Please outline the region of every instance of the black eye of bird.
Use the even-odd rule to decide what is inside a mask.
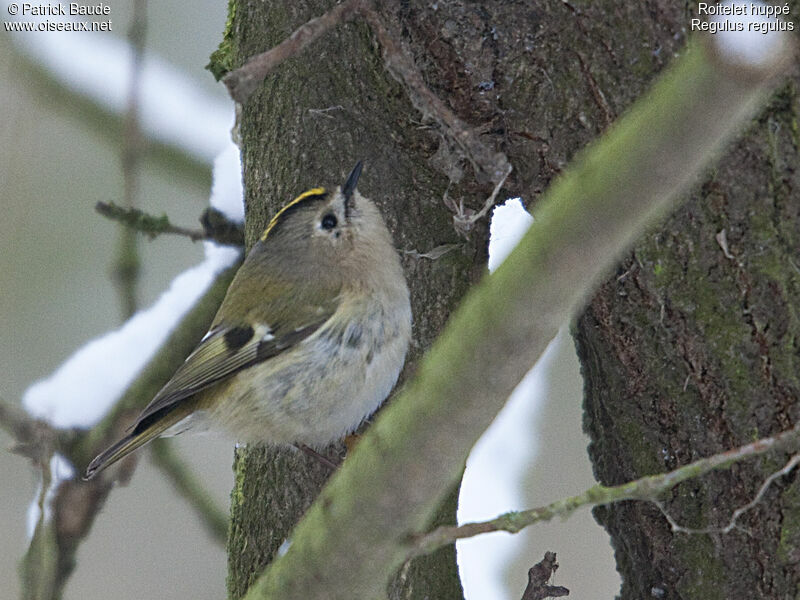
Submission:
[[[338,222],[337,217],[333,214],[329,213],[324,215],[321,221],[321,227],[326,230],[331,230],[337,226]]]

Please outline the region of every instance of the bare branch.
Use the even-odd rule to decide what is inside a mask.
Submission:
[[[738,520],[743,514],[752,509],[760,502],[766,492],[775,480],[788,474],[800,463],[800,453],[793,455],[785,465],[779,470],[774,472],[763,482],[758,491],[752,500],[743,506],[736,509],[727,525],[723,527],[716,527],[694,528],[685,527],[677,523],[674,519],[667,511],[662,502],[654,501],[670,525],[673,532],[689,534],[705,534],[714,533],[725,534],[729,533],[734,529],[741,528],[738,524]]]
[[[166,215],[156,217],[136,208],[124,208],[113,203],[97,202],[94,209],[101,215],[124,225],[131,230],[145,234],[151,239],[163,234],[169,234],[185,236],[193,241],[210,240],[225,245],[231,245],[242,246],[244,239],[242,226],[227,219],[221,212],[211,208],[206,211],[201,218],[203,229],[190,229],[177,226],[171,223]]]
[[[194,242],[205,238],[205,233],[200,230],[192,230],[172,225],[165,214],[158,217],[149,214],[137,208],[119,206],[113,203],[97,202],[94,209],[101,215],[124,225],[130,230],[146,234],[149,238],[153,239],[161,234],[174,234],[188,237]]]
[[[580,507],[602,505],[627,500],[639,500],[650,501],[661,507],[659,496],[684,481],[702,476],[710,471],[728,467],[736,462],[795,444],[800,440],[800,426],[731,450],[698,460],[666,473],[644,477],[618,486],[597,485],[576,496],[561,499],[545,506],[518,512],[510,512],[488,521],[467,523],[460,526],[444,526],[427,533],[412,538],[408,558],[431,552],[444,545],[480,534],[501,531],[516,533],[537,522],[549,520],[556,516],[565,518]],[[800,455],[794,455],[784,468],[770,476],[752,502],[736,511],[729,525],[725,528],[689,529],[681,527],[665,514],[674,531],[693,533],[728,532],[734,528],[736,520],[759,501],[767,487],[778,477],[785,475],[800,462]]]
[[[495,204],[496,198],[505,181],[513,168],[509,164],[506,171],[501,178],[496,184],[491,194],[485,202],[483,207],[478,212],[464,207],[462,202],[456,203],[445,194],[444,201],[446,206],[454,212],[453,220],[456,231],[463,235],[467,235],[472,229],[477,221],[485,217]]]
[[[116,256],[111,273],[114,282],[117,286],[123,310],[123,320],[128,318],[134,314],[137,308],[137,295],[136,291],[138,278],[140,271],[140,263],[135,232],[123,226],[120,231]]]
[[[48,468],[50,458],[55,450],[62,454],[79,470],[104,447],[113,440],[169,377],[195,345],[213,317],[236,269],[236,265],[218,274],[215,282],[172,332],[162,348],[152,359],[101,423],[91,430],[78,432],[73,430],[57,431],[45,423],[28,419],[18,410],[0,401],[0,425],[17,435],[20,440],[17,451],[33,459],[36,464]],[[128,461],[110,477],[100,477],[88,482],[76,478],[61,482],[57,489],[49,491],[48,501],[52,515],[50,520],[41,522],[22,563],[21,572],[30,598],[43,599],[60,598],[63,587],[74,568],[77,549],[88,533],[116,480],[125,481],[131,474],[136,461]],[[43,489],[49,490],[47,478],[49,471],[44,470]],[[217,523],[217,538],[221,528]]]
[[[345,0],[320,17],[312,19],[297,29],[285,40],[273,48],[263,53],[250,58],[243,66],[227,74],[222,80],[234,100],[239,103],[244,103],[264,79],[272,70],[286,59],[296,55],[327,31],[339,24],[350,20],[356,15],[360,8],[363,0]]]

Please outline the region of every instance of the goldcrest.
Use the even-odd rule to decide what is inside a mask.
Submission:
[[[399,259],[388,230],[375,204],[356,190],[362,164],[358,163],[343,186],[330,191],[318,187],[302,194],[277,213],[250,252],[232,282],[207,335],[135,421],[128,435],[95,458],[85,471],[87,479],[159,436],[186,429],[198,416],[227,431],[240,441],[306,445],[320,448],[350,433],[387,398],[402,368],[411,335],[411,313],[408,290]]]

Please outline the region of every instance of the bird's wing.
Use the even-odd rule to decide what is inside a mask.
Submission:
[[[272,327],[266,324],[220,324],[211,329],[198,346],[143,411],[133,426],[134,431],[141,429],[153,421],[156,415],[202,390],[231,376],[240,371],[277,355],[296,345],[316,331],[335,311],[335,305],[322,306],[310,306],[294,315],[299,318],[291,326],[277,324]]]

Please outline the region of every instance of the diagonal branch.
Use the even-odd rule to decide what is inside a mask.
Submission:
[[[283,61],[298,54],[319,37],[335,26],[350,20],[357,14],[363,4],[363,0],[348,0],[337,5],[322,16],[312,19],[297,29],[285,40],[273,48],[263,53],[250,58],[243,66],[227,74],[223,80],[232,98],[240,104],[245,102],[270,72]]]
[[[99,425],[88,431],[57,431],[45,423],[28,419],[22,412],[0,401],[0,425],[20,439],[19,450],[43,468],[43,485],[52,517],[40,520],[20,569],[28,598],[39,600],[60,598],[65,584],[75,566],[75,554],[90,530],[116,480],[125,480],[132,472],[134,461],[127,461],[115,473],[86,482],[76,478],[61,481],[57,488],[51,490],[47,480],[49,461],[55,450],[64,455],[79,471],[101,450],[117,437],[124,428],[176,369],[207,329],[238,266],[234,265],[218,274],[215,281],[171,333],[165,343]]]

